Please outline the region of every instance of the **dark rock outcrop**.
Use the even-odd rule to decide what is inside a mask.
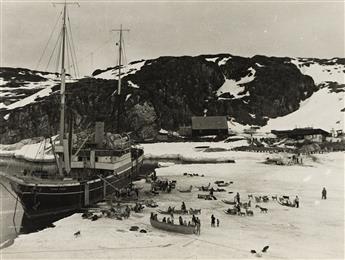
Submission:
[[[144,66],[133,73],[123,74],[123,89],[121,97],[114,95],[117,84],[116,80],[110,80],[90,78],[84,78],[66,85],[68,113],[73,115],[75,131],[91,128],[96,120],[105,120],[106,131],[130,131],[139,139],[154,137],[159,129],[175,130],[182,125],[189,125],[191,116],[198,116],[203,115],[206,109],[208,115],[227,115],[239,123],[253,125],[265,125],[268,119],[286,115],[298,109],[301,101],[311,96],[318,88],[311,77],[301,74],[300,70],[292,63],[290,58],[281,58],[261,56],[255,56],[251,58],[239,57],[228,54],[204,55],[193,57],[188,56],[176,57],[162,57],[146,61]],[[59,121],[59,109],[58,86],[56,86],[53,93],[46,97],[36,99],[34,103],[8,111],[4,109],[0,110],[0,143],[6,143],[15,142],[27,137],[40,136],[49,136],[57,132]],[[236,96],[231,93],[227,93],[217,96],[217,90],[228,80],[238,81],[247,76],[252,76],[255,72],[253,79],[249,82],[241,84],[243,91]],[[20,80],[30,81],[41,80],[42,74],[36,78],[33,73],[28,73],[28,78],[20,74]],[[10,72],[6,69],[6,80],[14,82],[12,77],[16,77],[15,72]],[[100,75],[107,70],[97,70],[93,75]],[[136,84],[139,88],[134,88],[132,84]],[[3,118],[9,113],[7,120]]]

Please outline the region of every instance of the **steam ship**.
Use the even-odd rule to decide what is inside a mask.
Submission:
[[[88,137],[78,147],[74,147],[71,128],[68,134],[65,119],[65,91],[66,71],[65,66],[66,26],[66,11],[68,3],[64,2],[63,9],[61,56],[61,74],[59,142],[55,145],[51,139],[52,148],[57,166],[54,172],[41,171],[17,176],[6,176],[10,181],[11,185],[24,209],[24,221],[29,223],[38,220],[57,219],[62,216],[76,211],[100,201],[110,194],[116,193],[122,188],[128,185],[139,176],[143,160],[144,152],[142,148],[132,146],[130,138],[127,134],[119,135],[105,134],[103,122],[95,122],[95,129],[93,138]],[[121,80],[122,30],[121,25],[119,47],[119,67],[117,96],[121,91]]]

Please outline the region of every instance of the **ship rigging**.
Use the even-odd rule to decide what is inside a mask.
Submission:
[[[7,176],[13,189],[18,197],[25,211],[24,223],[39,222],[43,219],[55,220],[88,206],[103,200],[109,195],[116,193],[122,188],[127,187],[134,179],[138,178],[143,160],[144,150],[139,147],[132,147],[130,139],[128,135],[105,133],[104,122],[95,122],[95,133],[87,136],[78,147],[73,147],[73,136],[71,127],[66,128],[65,116],[66,106],[66,67],[65,69],[67,39],[66,34],[67,29],[66,22],[67,6],[74,3],[63,2],[62,29],[60,103],[59,142],[55,145],[51,139],[52,150],[55,156],[58,170],[51,173],[23,174]],[[123,30],[121,25],[120,32],[119,54],[118,97],[121,93],[121,56],[123,40],[122,35]]]

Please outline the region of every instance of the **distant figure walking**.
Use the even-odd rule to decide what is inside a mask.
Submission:
[[[215,218],[213,214],[212,213],[211,220],[211,227],[215,227]]]
[[[197,221],[195,222],[196,228],[196,232],[199,236],[200,234],[201,224],[200,219],[196,217],[195,220]]]
[[[217,227],[219,227],[220,222],[218,218],[217,221]]]
[[[294,201],[295,207],[298,208],[299,208],[299,198],[297,195]]]
[[[327,192],[325,188],[326,187],[323,187],[322,194],[322,199],[325,199],[326,201],[327,197]]]

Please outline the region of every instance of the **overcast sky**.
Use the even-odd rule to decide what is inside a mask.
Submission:
[[[96,68],[104,68],[115,65],[116,57],[116,47],[114,43],[118,36],[110,29],[119,28],[120,24],[131,30],[125,34],[127,61],[165,56],[170,56],[227,53],[249,57],[258,54],[273,56],[319,57],[323,58],[344,57],[344,1],[239,1],[235,2],[197,1],[164,1],[79,1],[81,7],[69,6],[69,13],[81,74],[88,74],[92,71],[91,64]],[[63,6],[53,6],[50,1],[17,1],[1,0],[1,66],[35,68]],[[45,69],[50,53],[47,53],[38,69]],[[54,36],[50,48],[53,48],[56,36]]]

